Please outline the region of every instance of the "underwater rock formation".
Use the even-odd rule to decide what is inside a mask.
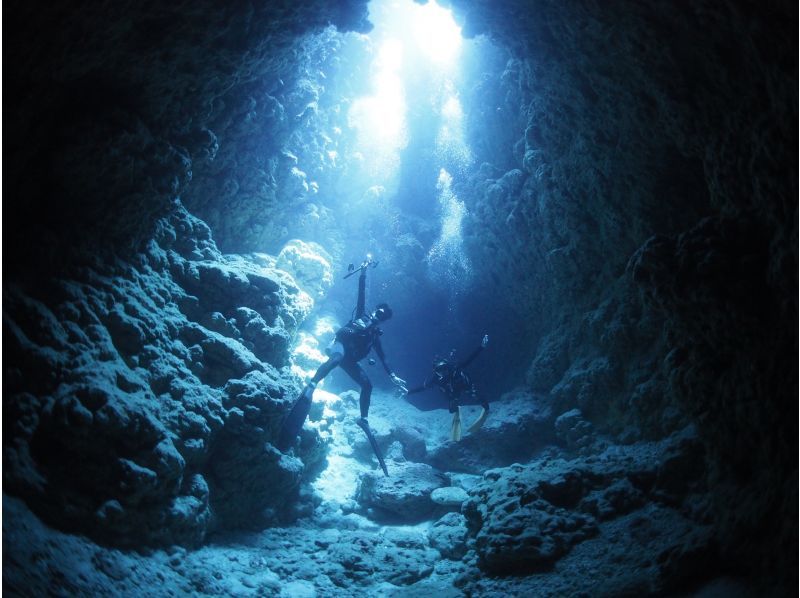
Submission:
[[[551,394],[555,417],[577,408],[599,431],[615,433],[620,441],[660,438],[694,421],[706,450],[707,482],[714,497],[716,524],[729,535],[722,543],[727,557],[747,568],[754,566],[748,549],[736,548],[763,542],[770,555],[760,564],[769,570],[791,570],[785,555],[796,555],[796,541],[781,520],[796,520],[783,508],[796,500],[795,417],[797,388],[797,178],[793,137],[797,115],[795,95],[797,60],[786,41],[795,36],[783,22],[792,21],[797,9],[780,3],[763,12],[745,3],[700,2],[670,10],[619,3],[611,5],[503,2],[489,7],[453,1],[467,35],[487,34],[512,52],[504,72],[497,75],[496,113],[476,114],[484,162],[462,194],[473,215],[471,253],[498,266],[484,273],[526,314],[541,314],[529,331],[542,340],[526,377],[535,390]],[[517,122],[512,153],[502,134],[484,134],[487,119]],[[514,274],[497,278],[497,270]]]
[[[538,0],[446,1],[464,34],[491,50],[461,72],[465,140],[473,158],[451,182],[463,210],[459,290],[437,288],[427,269],[440,226],[434,184],[419,173],[439,170],[425,141],[436,129],[422,117],[410,127],[424,139],[405,148],[396,192],[371,181],[349,130],[349,106],[368,86],[365,75],[376,49],[368,32],[367,2],[229,3],[199,0],[164,3],[47,3],[34,1],[6,6],[3,341],[4,589],[18,595],[423,595],[682,595],[705,590],[727,595],[784,595],[794,591],[797,571],[797,106],[796,3],[699,0],[686,4]],[[489,331],[492,343],[470,373],[492,404],[484,427],[452,443],[447,409],[423,413],[383,391],[383,371],[366,368],[375,385],[370,421],[392,477],[381,476],[371,447],[356,424],[359,397],[338,370],[317,389],[309,422],[288,454],[271,445],[304,377],[327,358],[322,349],[352,312],[352,288],[336,284],[347,263],[377,247],[382,265],[370,276],[370,301],[379,294],[396,309],[385,340],[398,373],[409,379],[433,352]],[[429,114],[421,99],[409,114]],[[467,425],[479,408],[464,407]]]
[[[314,303],[286,272],[274,268],[275,258],[252,261],[240,256],[227,258],[218,251],[205,224],[181,209],[160,223],[157,234],[138,264],[119,262],[85,269],[79,279],[50,280],[48,297],[59,300],[48,305],[19,285],[5,285],[5,348],[16,366],[6,370],[4,412],[8,425],[4,450],[5,490],[26,498],[38,514],[70,529],[110,543],[127,545],[198,544],[214,526],[241,526],[276,517],[298,487],[303,463],[282,455],[270,445],[297,386],[288,370],[289,340]]]
[[[463,438],[461,442],[444,444],[430,448],[424,460],[434,466],[444,470],[479,474],[488,469],[527,459],[554,442],[552,410],[542,398],[523,391],[516,391],[504,395],[502,400],[492,404],[489,417],[482,427],[479,435],[469,435]]]
[[[394,466],[391,479],[378,473],[370,473],[361,478],[356,498],[362,505],[385,515],[373,515],[373,518],[406,522],[417,522],[428,519],[436,507],[431,497],[432,492],[445,485],[442,475],[428,465],[416,463],[405,463]]]
[[[485,472],[482,483],[470,491],[470,499],[464,509],[470,531],[475,536],[480,568],[495,573],[529,573],[546,567],[579,543],[598,534],[598,521],[613,520],[649,504],[660,504],[662,508],[678,508],[689,488],[698,489],[701,471],[696,465],[703,452],[692,431],[685,431],[657,444],[645,443],[627,447],[614,447],[598,452],[589,458],[538,460],[535,467],[519,465]]]

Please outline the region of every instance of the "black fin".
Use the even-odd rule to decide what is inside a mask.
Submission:
[[[367,423],[363,418],[358,418],[357,423],[362,429],[365,432],[374,452],[385,475],[387,478],[389,475],[385,462],[375,439]]]
[[[309,413],[312,400],[313,389],[309,392],[309,387],[305,387],[289,414],[284,422],[275,445],[282,452],[286,452],[294,443],[302,428],[304,422]]]

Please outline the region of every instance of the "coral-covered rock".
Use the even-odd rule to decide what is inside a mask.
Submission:
[[[277,256],[276,266],[292,275],[301,287],[305,289],[315,300],[323,299],[333,283],[332,266],[332,258],[319,244],[312,242],[307,243],[296,239],[287,243]]]
[[[448,487],[436,488],[431,494],[431,500],[438,505],[458,511],[460,511],[462,505],[468,498],[467,492],[461,488],[452,486],[446,486]]]
[[[568,340],[560,329],[556,332],[550,334],[540,341],[538,352],[526,375],[527,384],[535,391],[548,392],[561,378],[569,365],[568,352]]]
[[[7,355],[10,369],[20,374],[9,376],[3,412],[12,424],[4,446],[4,490],[23,496],[44,519],[75,529],[108,543],[121,545],[198,544],[213,524],[235,526],[278,518],[297,489],[304,467],[300,461],[280,457],[271,446],[295,390],[294,379],[278,370],[288,362],[289,337],[307,310],[301,293],[287,275],[246,259],[226,260],[216,249],[207,226],[180,209],[160,225],[162,245],[152,244],[138,265],[123,263],[87,271],[81,280],[54,280],[61,301],[47,305],[14,285],[5,289]]]
[[[462,514],[452,512],[445,515],[435,522],[433,524],[428,533],[432,547],[438,550],[444,558],[451,559],[459,559],[466,553],[468,533],[466,519]]]
[[[554,423],[556,434],[570,449],[580,448],[589,446],[593,440],[593,428],[591,424],[584,419],[579,409],[573,409],[564,413],[557,417]]]
[[[472,493],[473,498],[465,507],[465,513],[475,537],[476,545],[482,568],[490,572],[502,574],[531,572],[547,567],[569,550],[571,546],[596,534],[597,526],[593,517],[568,510],[580,495],[580,490],[567,489],[562,481],[540,484],[535,475],[520,465],[504,470],[491,470],[484,475],[490,485],[477,487]]]
[[[424,461],[444,471],[458,471],[472,473],[481,473],[488,468],[507,465],[531,456],[554,441],[552,410],[544,397],[521,391],[513,391],[491,404],[486,422],[475,433],[465,435],[459,442],[450,442],[429,448]],[[465,428],[472,422],[464,422]]]
[[[375,575],[396,586],[410,585],[430,575],[438,555],[435,550],[430,548],[424,535],[417,532],[387,529],[382,535],[353,532],[344,534],[340,541],[327,547],[327,559],[330,564],[326,568],[336,585],[343,586],[358,581],[364,581]]]
[[[303,462],[296,458],[281,453],[269,444],[258,444],[255,434],[223,436],[209,461],[208,472],[211,494],[211,504],[222,525],[241,528],[255,528],[276,523],[287,517],[291,504],[288,500],[294,497],[299,486],[304,466]]]
[[[390,465],[392,476],[387,478],[381,473],[368,472],[360,477],[356,498],[362,506],[369,509],[372,517],[381,520],[391,520],[407,522],[419,522],[432,513],[436,505],[431,499],[431,493],[436,489],[446,484],[443,476],[427,465],[419,463],[404,463],[394,462]]]
[[[485,473],[483,482],[469,490],[470,497],[463,508],[482,568],[493,573],[520,574],[545,569],[569,552],[571,547],[596,535],[601,521],[623,516],[646,505],[649,500],[658,500],[676,507],[680,505],[668,491],[674,479],[668,472],[679,463],[683,463],[681,478],[687,485],[680,494],[684,497],[702,488],[702,472],[687,465],[702,460],[702,449],[693,430],[687,429],[660,442],[608,447],[598,455],[568,461],[540,459],[537,463],[490,470]]]
[[[423,461],[427,454],[427,450],[425,438],[423,434],[419,429],[408,426],[400,426],[392,430],[392,437],[397,439],[401,444],[403,448],[403,456],[410,461],[414,461],[418,462]]]

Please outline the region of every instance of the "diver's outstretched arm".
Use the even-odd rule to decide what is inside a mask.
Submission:
[[[395,374],[387,360],[380,341],[379,337],[376,337],[373,346],[373,348],[378,356],[386,372],[390,377],[392,381],[399,389],[402,393],[407,393],[406,385],[406,381]]]
[[[433,386],[433,376],[428,376],[423,383],[423,384],[408,390],[406,394],[415,394],[423,391]]]
[[[470,364],[482,351],[488,344],[488,335],[484,335],[479,346],[465,359],[457,365],[457,368],[464,368]]]
[[[376,336],[373,344],[373,348],[378,356],[384,369],[388,375],[393,376],[393,371],[389,364],[387,360],[380,341],[380,338]]]
[[[366,268],[363,268],[359,276],[358,287],[358,294],[355,317],[358,318],[365,314],[365,299],[366,277]]]

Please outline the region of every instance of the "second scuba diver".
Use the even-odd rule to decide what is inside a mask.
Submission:
[[[451,430],[451,440],[456,441],[461,440],[461,427],[460,408],[463,398],[476,396],[476,388],[464,370],[488,344],[488,335],[484,335],[479,346],[464,360],[460,362],[454,362],[454,350],[450,355],[449,359],[434,357],[433,372],[421,385],[407,391],[407,395],[418,393],[435,386],[444,394],[443,398],[446,404],[437,405],[432,408],[442,408],[446,406],[453,415]],[[469,426],[468,432],[473,433],[483,424],[488,415],[489,405],[485,398],[481,402],[482,409],[481,414],[473,424]]]

